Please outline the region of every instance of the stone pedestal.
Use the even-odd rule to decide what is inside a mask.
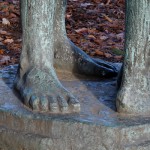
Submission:
[[[0,150],[142,150],[146,150],[150,149],[150,117],[142,116],[128,116],[115,112],[116,83],[115,79],[106,80],[86,79],[78,79],[74,77],[73,78],[71,74],[67,74],[67,80],[64,80],[66,77],[65,73],[61,78],[62,84],[70,90],[79,100],[81,104],[81,112],[78,114],[65,114],[59,115],[55,114],[41,113],[34,112],[29,109],[21,103],[17,94],[13,92],[11,88],[7,86],[12,84],[6,80],[7,76],[9,79],[11,75],[9,76],[6,75],[5,81],[0,77],[0,143]]]

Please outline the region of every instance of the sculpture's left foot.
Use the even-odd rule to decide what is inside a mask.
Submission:
[[[56,42],[55,40],[55,50],[54,65],[56,68],[57,69],[63,69],[76,73],[82,74],[95,76],[102,77],[110,77],[117,76],[118,72],[117,70],[112,63],[107,62],[102,60],[94,59],[89,56],[68,39],[60,36],[60,41],[58,37]]]

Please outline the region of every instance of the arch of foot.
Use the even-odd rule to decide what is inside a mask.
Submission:
[[[117,98],[117,106],[118,112],[136,114],[150,114],[150,60],[150,16],[149,18],[150,10],[150,2],[148,1],[143,0],[139,1],[133,0],[127,0],[126,3],[126,41],[125,45],[126,53],[124,64],[124,68],[122,85],[119,91]]]

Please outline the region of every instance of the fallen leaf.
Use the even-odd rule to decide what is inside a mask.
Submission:
[[[93,41],[97,44],[100,45],[102,44],[102,41],[97,39]]]
[[[2,24],[6,25],[10,25],[10,23],[8,19],[4,18],[2,20]]]
[[[114,21],[107,16],[108,15],[103,14],[104,18],[111,23]]]
[[[116,35],[117,39],[124,39],[124,32],[120,33]]]
[[[88,35],[88,38],[92,39],[96,39],[97,38],[93,35]]]
[[[72,16],[73,15],[66,14],[66,19],[70,19]]]
[[[3,43],[7,43],[5,44],[9,43],[13,43],[15,41],[12,39],[7,39],[3,41],[5,42]]]
[[[3,41],[4,39],[0,37],[0,41]]]
[[[110,53],[106,53],[104,54],[106,58],[112,58],[113,57]]]
[[[16,14],[12,13],[9,15],[9,18],[17,18]]]
[[[8,63],[10,60],[10,56],[6,56],[0,55],[0,65],[7,64],[8,64]]]
[[[100,36],[100,39],[103,40],[107,40],[109,38],[106,36]]]
[[[4,50],[2,49],[0,49],[0,55],[3,55],[4,54]]]
[[[103,52],[99,50],[95,50],[95,54],[100,56],[104,56],[104,52]]]
[[[7,35],[7,32],[2,30],[0,30],[0,34],[5,35]]]
[[[88,3],[81,3],[81,7],[85,7],[93,5],[94,4]]]
[[[88,32],[88,29],[86,28],[83,28],[75,30],[75,32],[79,33],[79,34],[84,32]]]
[[[106,6],[107,5],[109,5],[111,1],[112,0],[107,0]]]

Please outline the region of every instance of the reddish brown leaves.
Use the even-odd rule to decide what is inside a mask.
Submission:
[[[1,19],[0,26],[0,66],[7,65],[11,64],[18,63],[20,52],[21,46],[21,42],[19,42],[18,41],[21,37],[21,32],[19,22],[20,22],[20,18],[19,1],[17,0],[12,0],[11,2],[6,0],[5,2],[1,2],[0,0],[0,21]],[[18,43],[18,46],[17,44]]]
[[[119,53],[119,55],[115,53],[112,52],[112,49],[116,48],[120,50],[121,51],[123,51],[124,43],[124,22],[125,12],[124,14],[125,9],[124,0],[87,0],[89,1],[81,0],[68,0],[68,6],[66,16],[66,27],[68,35],[68,37],[89,55],[98,57],[111,61],[122,61],[123,59],[123,55]]]
[[[97,57],[111,61],[115,61],[115,62],[123,60],[124,30],[125,5],[124,4],[125,0],[68,0],[68,5],[66,15],[66,24],[67,34],[70,39],[85,52],[93,57]],[[20,17],[19,4],[19,0],[7,0],[3,1],[0,1],[0,66],[8,64],[18,63],[21,47],[21,38]]]

